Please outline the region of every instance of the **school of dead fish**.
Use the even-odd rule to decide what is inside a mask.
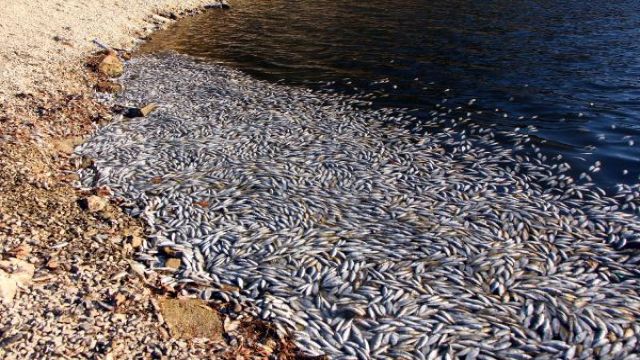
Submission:
[[[163,280],[167,284],[194,282],[209,286],[201,295],[251,303],[256,313],[293,335],[300,348],[309,354],[324,354],[337,359],[476,359],[638,358],[640,327],[640,254],[639,187],[622,185],[610,196],[586,178],[576,180],[566,174],[569,164],[550,161],[538,152],[519,151],[530,144],[528,136],[513,132],[514,148],[496,142],[493,131],[476,125],[458,126],[467,119],[452,119],[444,106],[434,111],[428,123],[442,130],[420,135],[393,124],[405,124],[411,116],[401,111],[373,110],[354,99],[259,81],[240,72],[174,55],[140,57],[131,61],[123,81],[127,91],[113,102],[132,105],[156,102],[161,108],[149,118],[121,119],[103,127],[76,152],[95,158],[95,168],[81,171],[84,186],[106,185],[128,200],[130,214],[144,218],[153,233],[139,259],[151,268],[163,268],[162,246],[173,248],[182,258],[181,270]]]

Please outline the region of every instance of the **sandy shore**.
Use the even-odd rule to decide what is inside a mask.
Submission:
[[[162,0],[128,1],[109,0],[105,1],[81,1],[77,0],[53,1],[36,0],[32,1],[7,0],[2,3],[3,20],[0,24],[0,35],[3,45],[0,50],[0,100],[9,98],[14,94],[24,92],[31,93],[43,90],[50,92],[65,90],[82,90],[82,83],[77,80],[83,77],[82,64],[85,57],[97,48],[92,40],[96,39],[112,47],[128,48],[132,46],[136,40],[154,30],[161,19],[153,16],[159,14],[168,15],[172,13],[178,14],[186,10],[198,8],[212,1],[196,0]]]
[[[128,49],[147,34],[208,3],[202,0],[92,1],[25,1],[9,0],[2,3],[0,65],[0,232],[0,358],[14,359],[37,358],[99,358],[110,359],[143,358],[252,358],[278,354],[282,359],[292,352],[290,345],[269,329],[269,325],[243,316],[243,305],[185,300],[197,292],[187,286],[169,289],[159,282],[158,274],[146,272],[131,256],[145,240],[144,229],[137,220],[125,216],[108,188],[77,190],[78,178],[75,172],[79,167],[91,166],[92,159],[74,157],[72,150],[99,126],[110,121],[112,112],[93,99],[96,76],[86,69],[87,58],[100,49],[93,40],[117,49]]]

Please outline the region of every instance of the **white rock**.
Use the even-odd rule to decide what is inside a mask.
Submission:
[[[4,271],[0,270],[0,300],[4,303],[10,303],[14,298],[17,292],[17,281]]]
[[[35,266],[32,264],[22,260],[14,258],[11,259],[0,261],[0,300],[6,303],[12,302],[17,292],[18,287],[24,287],[30,285],[35,272]]]

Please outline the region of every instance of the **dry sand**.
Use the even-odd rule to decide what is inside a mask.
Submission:
[[[134,41],[155,28],[153,15],[159,13],[166,14],[200,7],[212,1],[198,0],[105,0],[101,1],[63,0],[4,0],[1,5],[0,38],[0,102],[17,93],[32,93],[42,89],[52,92],[64,90],[79,90],[78,76],[82,76],[82,62],[89,53],[98,49],[93,40],[98,39],[108,46],[125,48],[133,45]]]

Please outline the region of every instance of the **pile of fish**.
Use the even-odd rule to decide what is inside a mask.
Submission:
[[[140,259],[152,268],[164,267],[161,248],[171,247],[182,258],[182,268],[164,282],[196,282],[211,287],[202,294],[251,303],[265,317],[293,335],[299,347],[309,354],[325,354],[335,359],[536,358],[638,358],[640,327],[640,223],[638,216],[639,186],[620,186],[616,194],[608,194],[587,180],[576,181],[566,173],[568,164],[552,161],[535,152],[518,151],[530,141],[525,135],[513,133],[514,148],[495,141],[493,130],[474,125],[460,127],[461,119],[451,119],[446,110],[435,110],[425,126],[438,126],[441,130],[420,134],[398,125],[412,120],[408,112],[370,109],[354,99],[256,80],[235,70],[176,55],[158,55],[133,59],[123,80],[126,92],[112,101],[131,106],[153,102],[161,106],[151,117],[118,120],[100,129],[92,139],[78,149],[78,154],[95,157],[95,167],[81,172],[84,186],[107,186],[131,202],[131,214],[143,217],[153,232]]]

